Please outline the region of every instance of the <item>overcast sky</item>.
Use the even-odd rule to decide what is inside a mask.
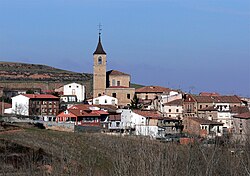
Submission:
[[[131,74],[132,82],[147,85],[157,85],[180,89],[197,93],[204,91],[218,92],[224,94],[236,94],[250,97],[250,0],[98,0],[0,0],[0,60],[7,61],[44,64],[72,71],[92,73],[93,63],[93,53],[96,47],[98,39],[98,24],[102,23],[102,43],[107,55],[108,69],[114,69]]]

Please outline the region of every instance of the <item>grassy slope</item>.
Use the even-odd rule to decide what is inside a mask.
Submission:
[[[25,131],[0,135],[0,138],[8,139],[29,147],[37,148],[41,148],[46,152],[55,156],[52,163],[53,169],[53,175],[61,175],[66,166],[68,175],[144,175],[219,175],[229,175],[235,173],[232,175],[242,175],[247,174],[247,170],[250,166],[249,148],[245,148],[247,156],[240,155],[236,157],[232,157],[227,147],[205,148],[199,145],[194,145],[182,146],[174,144],[165,144],[146,139],[133,137],[119,137],[102,134],[72,133],[33,129],[26,129]],[[240,164],[244,161],[245,165]]]

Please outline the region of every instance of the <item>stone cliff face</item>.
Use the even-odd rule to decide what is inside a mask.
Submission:
[[[15,80],[22,81],[20,80],[27,81],[42,81],[65,82],[63,81],[71,82],[73,81],[78,82],[90,80],[92,79],[92,74],[83,73],[79,73],[63,70],[48,66],[44,65],[34,64],[18,63],[4,62],[0,62],[0,81],[9,80]]]

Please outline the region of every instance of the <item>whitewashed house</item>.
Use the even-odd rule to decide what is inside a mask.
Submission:
[[[122,109],[121,112],[121,128],[126,131],[134,131],[135,136],[136,135],[147,136],[154,138],[158,137],[159,135],[159,131],[158,122],[159,114],[158,114],[153,111],[145,111],[135,110],[133,111],[129,109]]]
[[[97,97],[92,100],[92,104],[97,105],[113,105],[117,106],[118,104],[118,100],[117,98],[106,95],[102,95],[102,96]]]
[[[223,127],[229,129],[231,129],[233,126],[232,121],[233,123],[232,119],[230,109],[229,103],[217,103],[216,102],[215,107],[217,110],[217,122],[219,122],[223,123]]]
[[[11,113],[21,115],[28,116],[29,114],[29,100],[30,98],[26,96],[22,95],[18,95],[14,97],[12,97],[12,106],[11,111],[8,112]]]
[[[77,99],[77,102],[81,102],[85,100],[85,89],[84,85],[83,85],[76,83],[69,83],[71,84],[64,85],[63,88],[63,95],[76,95]]]
[[[121,115],[121,128],[125,130],[130,129],[135,129],[136,126],[146,125],[146,117],[140,115],[135,113],[130,109],[122,109],[121,111],[120,109]]]

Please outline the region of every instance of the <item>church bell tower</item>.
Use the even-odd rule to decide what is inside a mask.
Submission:
[[[97,47],[94,53],[93,54],[94,63],[93,68],[93,98],[95,98],[104,94],[105,93],[106,85],[106,53],[103,48],[101,42],[101,34],[99,31],[99,38]]]

